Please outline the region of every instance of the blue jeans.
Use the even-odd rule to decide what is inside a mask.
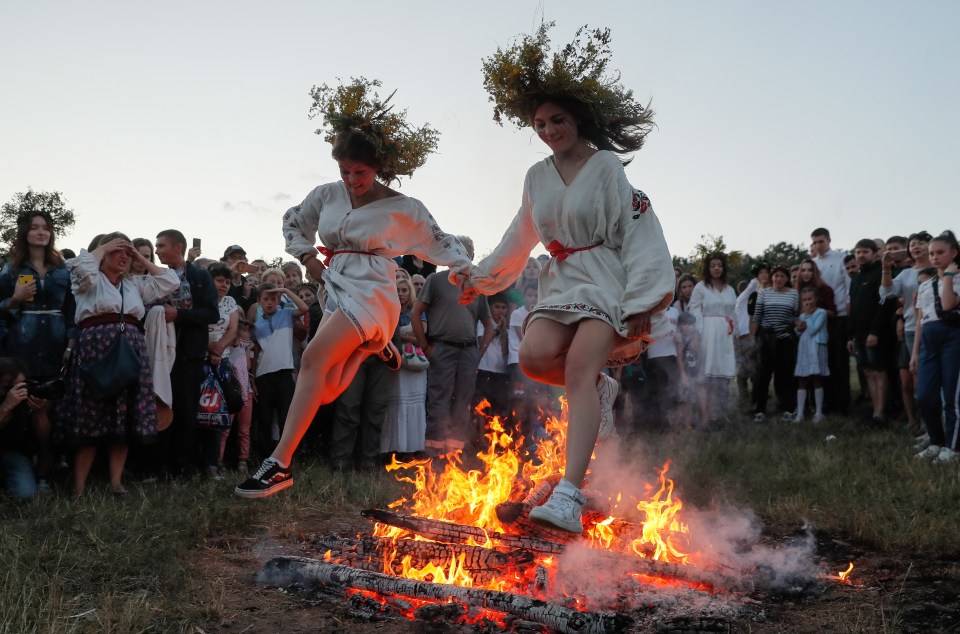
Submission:
[[[916,384],[916,398],[924,421],[927,427],[931,444],[957,449],[958,443],[957,387],[960,376],[960,328],[945,325],[938,320],[922,324],[921,339]],[[941,404],[943,404],[943,422],[941,425]]]
[[[0,455],[0,473],[4,481],[6,490],[11,494],[21,500],[30,500],[36,495],[36,480],[30,458],[23,454],[12,451],[2,451]]]

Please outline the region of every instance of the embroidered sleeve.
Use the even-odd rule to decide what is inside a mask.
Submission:
[[[287,210],[282,219],[282,229],[285,242],[285,251],[299,260],[306,253],[316,254],[315,246],[320,214],[322,210],[322,203],[319,186],[308,194],[302,203]]]

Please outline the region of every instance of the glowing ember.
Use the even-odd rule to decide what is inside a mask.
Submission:
[[[851,562],[849,562],[849,566],[845,571],[841,571],[838,573],[838,577],[841,582],[852,583],[848,578],[854,567],[854,564]]]

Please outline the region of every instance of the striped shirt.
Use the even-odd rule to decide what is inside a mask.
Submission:
[[[776,338],[787,338],[791,336],[792,329],[799,312],[799,296],[795,289],[787,288],[782,291],[776,291],[772,288],[765,288],[759,292],[752,321],[759,324],[761,329],[777,333]]]

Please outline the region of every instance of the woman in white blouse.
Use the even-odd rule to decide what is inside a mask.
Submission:
[[[703,280],[696,284],[691,295],[688,311],[695,316],[702,340],[701,351],[701,380],[704,384],[707,400],[708,422],[714,421],[728,412],[729,381],[736,376],[736,360],[734,343],[736,295],[735,291],[727,282],[727,260],[724,254],[716,253],[708,256],[704,263]]]
[[[74,496],[84,495],[88,475],[99,445],[109,446],[110,488],[116,494],[126,493],[121,481],[129,443],[134,442],[150,442],[156,437],[156,410],[151,369],[140,321],[145,316],[144,302],[156,301],[179,288],[180,282],[175,271],[159,267],[143,256],[125,235],[117,232],[103,236],[93,251],[82,250],[80,254],[66,263],[71,275],[71,287],[76,300],[76,322],[79,328],[77,348],[58,420],[58,437],[77,448],[74,463]],[[141,359],[139,380],[114,399],[102,399],[89,392],[78,370],[83,365],[103,357],[120,332]],[[146,275],[127,275],[132,261],[145,269]]]

